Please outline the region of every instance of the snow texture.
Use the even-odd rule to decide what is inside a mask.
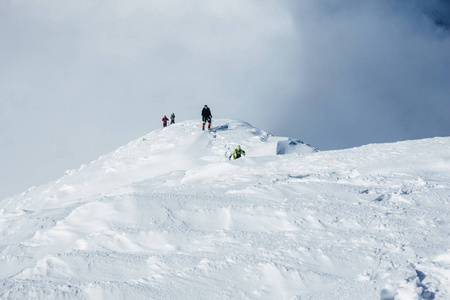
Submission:
[[[211,132],[200,130],[200,121],[187,121],[154,131],[76,170],[70,170],[61,178],[0,202],[0,299],[382,299],[450,299],[450,137],[372,145],[337,151],[320,151],[297,140],[273,136],[242,121],[215,120]],[[235,161],[228,161],[228,155],[238,143],[248,155]]]

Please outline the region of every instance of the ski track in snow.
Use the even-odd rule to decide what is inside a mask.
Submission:
[[[77,170],[67,171],[63,178],[0,201],[0,299],[382,299],[450,299],[450,137],[372,145],[345,150],[321,152],[296,140],[272,136],[242,121],[216,120],[211,132],[199,131],[200,122],[188,121],[155,131],[120,148]],[[228,162],[228,154],[238,143],[247,153],[247,157]]]

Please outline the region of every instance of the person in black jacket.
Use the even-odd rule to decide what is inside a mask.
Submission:
[[[211,123],[212,115],[210,110],[208,106],[206,105],[205,105],[201,113],[202,117],[203,124],[202,125],[202,130],[206,129],[205,128],[205,123],[208,122],[208,130],[212,129],[211,128]]]

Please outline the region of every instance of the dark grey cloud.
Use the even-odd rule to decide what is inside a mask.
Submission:
[[[299,38],[299,54],[301,58],[299,63],[298,88],[290,102],[277,118],[289,115],[291,127],[280,125],[274,130],[278,133],[286,132],[294,137],[297,131],[302,138],[322,149],[344,148],[374,142],[381,142],[449,135],[450,121],[446,116],[449,112],[450,46],[449,32],[435,24],[425,13],[433,7],[430,2],[387,1],[336,1],[331,5],[324,2],[314,3],[307,1],[291,5]],[[443,3],[435,1],[435,10]],[[297,111],[297,118],[292,114],[294,106]]]
[[[345,148],[372,142],[384,142],[449,134],[449,32],[440,20],[448,20],[448,1],[323,1],[214,1],[198,0],[186,2],[176,0],[154,1],[141,0],[123,1],[5,1],[0,1],[0,124],[0,138],[4,146],[0,149],[0,198],[59,177],[65,169],[75,168],[127,142],[161,126],[160,120],[164,114],[176,113],[178,120],[199,118],[201,108],[205,103],[211,107],[214,117],[242,119],[272,133],[300,139],[322,149]]]

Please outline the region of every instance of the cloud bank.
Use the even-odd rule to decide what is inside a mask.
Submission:
[[[445,20],[448,16],[448,1],[335,1],[217,1],[195,0],[187,2],[171,0],[93,1],[4,1],[0,3],[0,65],[0,137],[5,146],[0,149],[1,187],[0,198],[60,176],[65,169],[75,168],[120,145],[161,126],[161,116],[175,112],[178,120],[199,118],[202,105],[209,104],[214,117],[242,119],[275,134],[299,138],[321,149],[345,148],[373,142],[385,142],[449,134],[450,37],[446,26],[438,26],[432,16]]]

